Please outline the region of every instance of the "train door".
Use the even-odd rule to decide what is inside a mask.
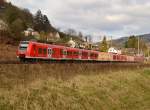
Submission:
[[[82,57],[82,51],[79,51],[79,58],[81,61]]]
[[[88,52],[88,59],[87,60],[93,59],[91,57],[92,53],[90,52]]]
[[[48,58],[51,58],[52,56],[52,49],[50,48],[48,48]]]
[[[33,57],[36,57],[37,52],[36,51],[36,45],[33,45]]]

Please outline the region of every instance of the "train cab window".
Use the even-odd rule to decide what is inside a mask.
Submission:
[[[26,47],[20,47],[19,50],[24,51],[28,48]]]
[[[42,48],[39,48],[38,50],[38,54],[42,54]]]
[[[28,47],[29,43],[30,42],[23,41],[21,42],[20,43],[19,50],[24,51],[26,51]]]
[[[43,54],[46,55],[47,53],[47,49],[45,49],[47,48],[43,49]]]

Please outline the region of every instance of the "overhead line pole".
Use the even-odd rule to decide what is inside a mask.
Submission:
[[[111,48],[112,46],[112,35],[111,37]]]
[[[140,37],[138,35],[138,56],[140,53]]]

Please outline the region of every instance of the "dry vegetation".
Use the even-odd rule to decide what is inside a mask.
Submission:
[[[4,44],[0,44],[0,61],[7,61],[14,60],[12,61],[16,60],[16,54],[17,46],[9,45]]]
[[[125,64],[123,69],[122,66],[110,66],[104,67],[107,65],[101,65],[87,64],[83,65],[75,64],[70,64],[66,65],[60,64],[44,64],[42,65],[39,64],[35,65],[0,65],[0,87],[1,85],[0,94],[0,110],[149,110],[150,108],[150,68],[144,69],[139,66],[135,67],[131,66],[130,68]]]

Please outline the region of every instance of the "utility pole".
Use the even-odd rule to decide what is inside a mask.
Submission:
[[[148,46],[148,59],[150,56],[150,50]]]
[[[112,46],[112,35],[111,37],[111,48]]]
[[[138,35],[138,57],[140,54],[140,37]]]

